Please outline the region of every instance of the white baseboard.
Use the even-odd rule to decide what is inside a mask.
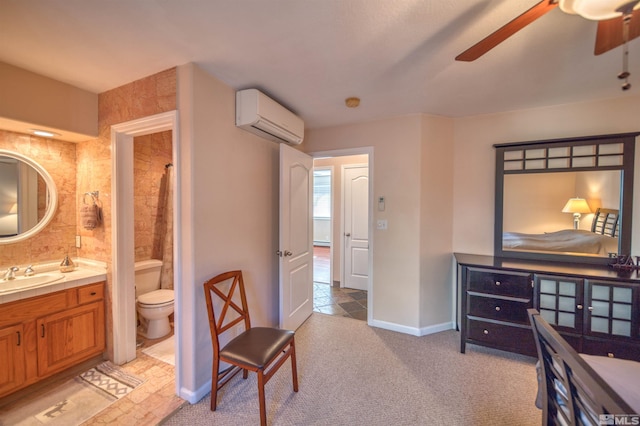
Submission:
[[[436,333],[443,331],[450,330],[454,328],[453,322],[448,322],[425,327],[419,328],[413,327],[377,320],[373,320],[368,323],[371,326],[402,333],[417,336],[423,336]]]
[[[423,336],[453,329],[455,329],[455,324],[452,322],[447,322],[445,323],[437,324],[430,326],[420,328],[420,336]]]
[[[180,388],[179,397],[185,400],[191,404],[195,404],[207,395],[212,389],[211,384],[211,379],[205,383],[205,384],[195,391],[192,391],[184,388],[184,387]]]

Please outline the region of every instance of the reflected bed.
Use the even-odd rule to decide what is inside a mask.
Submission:
[[[570,229],[540,234],[531,234],[508,232],[503,232],[503,249],[509,249],[539,251],[568,252],[591,254],[603,256],[618,252],[618,235],[619,229],[618,210],[608,209],[598,209],[594,215],[591,230]]]

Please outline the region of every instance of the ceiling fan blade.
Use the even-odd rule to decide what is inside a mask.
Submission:
[[[517,32],[548,12],[557,6],[557,0],[543,0],[499,29],[459,55],[455,59],[458,61],[474,61]]]
[[[598,24],[594,54],[599,55],[617,47],[623,44],[623,18],[620,17],[615,18],[603,21],[599,21]],[[640,36],[640,9],[633,11],[632,17],[629,23],[629,41]]]

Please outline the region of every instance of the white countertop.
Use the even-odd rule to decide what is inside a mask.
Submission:
[[[0,278],[0,304],[11,302],[67,289],[81,286],[106,280],[107,274],[106,267],[106,263],[82,258],[74,258],[73,261],[76,267],[72,272],[60,273],[59,268],[60,262],[51,262],[47,263],[33,264],[33,268],[36,272],[32,277],[36,277],[40,274],[62,274],[62,278],[52,282],[26,288],[18,288],[2,292],[3,284],[8,283]],[[19,266],[20,270],[15,275],[18,280],[24,276],[24,268],[29,265]],[[8,268],[0,268],[0,272],[4,273]],[[13,280],[10,284],[16,284]]]

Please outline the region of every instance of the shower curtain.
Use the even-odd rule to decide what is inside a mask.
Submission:
[[[173,289],[173,185],[173,167],[170,163],[165,166],[165,173],[163,177],[164,197],[163,231],[162,254],[161,289]]]

